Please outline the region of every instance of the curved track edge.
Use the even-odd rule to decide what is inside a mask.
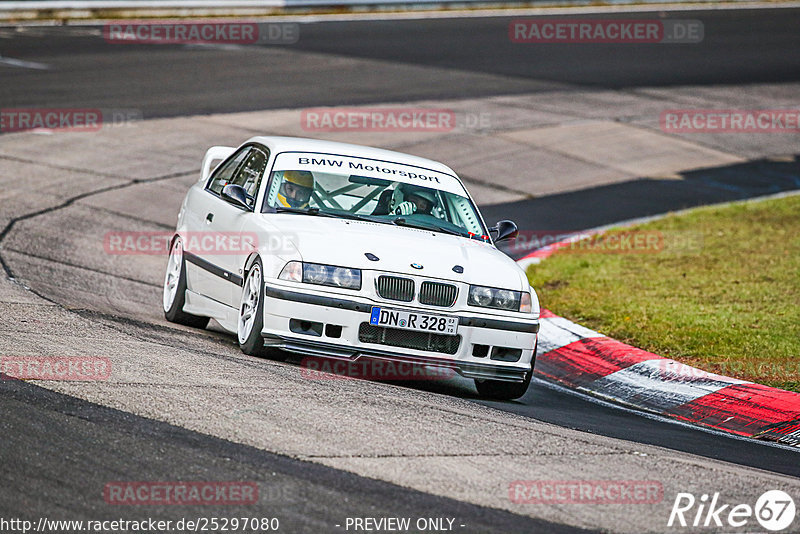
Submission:
[[[607,400],[648,412],[733,434],[800,447],[800,394],[712,373],[648,352],[605,336],[559,316],[546,309],[541,309],[540,354],[537,358],[535,373],[537,377]],[[604,228],[587,231],[537,250],[517,261],[524,267],[541,261],[578,239],[603,232]]]

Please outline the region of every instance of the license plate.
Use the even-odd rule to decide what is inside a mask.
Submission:
[[[424,313],[398,310],[386,309],[379,307],[372,307],[371,311],[370,322],[371,325],[394,328],[429,332],[450,335],[455,335],[457,332],[458,318]]]

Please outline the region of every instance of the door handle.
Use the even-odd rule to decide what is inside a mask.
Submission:
[[[208,213],[206,217],[206,222],[207,224],[212,222],[214,217],[214,214],[212,213]]]

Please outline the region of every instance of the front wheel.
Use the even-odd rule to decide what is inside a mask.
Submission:
[[[164,281],[162,302],[166,320],[171,322],[198,328],[206,328],[210,318],[193,315],[183,311],[187,286],[186,281],[186,271],[181,238],[177,237],[171,247]]]
[[[531,362],[531,368],[526,374],[523,382],[510,382],[498,380],[484,379],[486,380],[476,379],[475,382],[476,388],[481,397],[496,400],[513,400],[524,396],[530,384],[533,374],[538,346],[538,338],[534,347],[533,356]]]
[[[240,348],[246,354],[256,356],[264,356],[279,360],[285,359],[286,355],[276,349],[265,347],[261,333],[263,328],[264,296],[263,267],[261,260],[257,258],[248,272],[243,286],[237,325],[237,335]]]

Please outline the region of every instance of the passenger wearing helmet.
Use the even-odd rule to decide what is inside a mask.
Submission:
[[[415,213],[431,215],[433,207],[436,205],[436,194],[431,190],[423,188],[411,186],[404,186],[402,189],[404,201],[398,205],[394,211],[395,215],[407,215]]]
[[[283,172],[283,179],[277,197],[278,202],[284,207],[299,208],[307,208],[314,188],[314,179],[312,173],[308,171],[303,171],[292,170]]]

